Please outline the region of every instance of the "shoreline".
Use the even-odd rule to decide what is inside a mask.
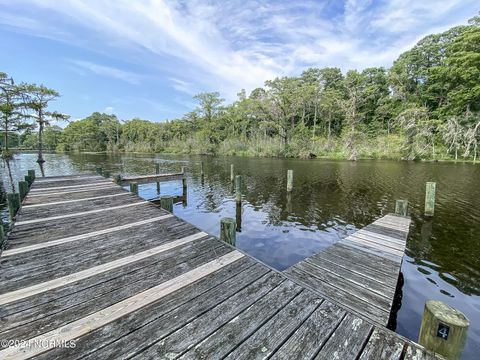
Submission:
[[[121,151],[113,152],[109,151],[91,152],[63,151],[59,151],[49,150],[42,153],[47,154],[86,155],[104,155],[127,154],[150,155],[165,155],[188,156],[199,156],[216,158],[225,157],[235,157],[250,158],[267,159],[306,160],[310,161],[319,160],[328,160],[349,161],[353,162],[371,160],[378,160],[397,161],[417,163],[460,163],[476,165],[480,163],[480,160],[475,161],[472,159],[457,159],[457,160],[448,158],[430,159],[413,159],[415,160],[402,159],[391,157],[360,157],[355,160],[350,160],[345,157],[322,155],[324,156],[316,156],[312,158],[295,157],[267,156],[230,155],[212,154],[181,153],[173,152],[149,152]],[[29,154],[36,154],[37,150],[30,150],[8,149],[13,152],[13,155],[22,153]]]

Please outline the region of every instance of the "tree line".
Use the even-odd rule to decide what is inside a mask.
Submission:
[[[194,97],[198,104],[197,108],[178,119],[162,122],[153,122],[136,118],[122,122],[113,115],[95,113],[82,120],[70,122],[64,129],[53,126],[41,127],[65,115],[46,111],[46,105],[59,95],[52,90],[32,85],[19,85],[20,92],[10,90],[8,102],[4,87],[6,75],[2,79],[2,128],[7,146],[7,131],[17,132],[17,143],[29,148],[45,147],[59,151],[113,151],[168,152],[233,155],[302,157],[328,156],[355,160],[359,158],[391,158],[416,159],[463,158],[476,160],[480,131],[480,15],[470,20],[468,25],[457,26],[442,33],[426,36],[411,49],[400,55],[390,68],[374,67],[361,71],[351,70],[345,73],[334,67],[307,69],[298,76],[284,77],[266,81],[264,86],[247,93],[241,90],[236,101],[227,105],[217,92],[200,93]],[[38,129],[24,125],[25,109],[29,109],[28,117]],[[34,97],[40,91],[44,98]],[[15,105],[3,106],[9,102]]]

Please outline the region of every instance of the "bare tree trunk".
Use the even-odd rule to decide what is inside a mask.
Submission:
[[[4,135],[5,145],[5,150],[7,154],[9,149],[8,146],[8,126],[6,121],[5,123]]]
[[[40,110],[39,115],[39,124],[38,143],[38,156],[37,163],[42,163],[46,161],[43,158],[43,138],[42,140],[43,133],[43,129],[44,125],[42,117],[42,113]]]

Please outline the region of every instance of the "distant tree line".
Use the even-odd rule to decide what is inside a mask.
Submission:
[[[30,127],[20,129],[22,113],[12,112],[2,126],[2,131],[20,130],[23,146],[32,148],[43,142],[46,147],[63,151],[115,151],[170,152],[235,155],[301,157],[326,156],[352,159],[363,158],[393,158],[416,159],[463,158],[476,160],[478,143],[480,138],[480,16],[475,16],[468,25],[455,27],[443,33],[426,36],[410,50],[400,55],[389,70],[382,67],[368,68],[362,71],[351,70],[343,74],[339,68],[309,68],[299,76],[278,78],[264,82],[264,87],[254,89],[249,95],[243,89],[232,104],[226,104],[217,92],[201,93],[193,97],[198,103],[197,108],[180,119],[162,122],[154,122],[138,119],[121,122],[113,115],[95,113],[82,120],[72,122],[63,130],[57,127],[45,127],[42,140],[37,138],[41,133]],[[37,108],[32,118],[38,126],[41,113]],[[49,113],[48,119],[56,119],[57,113]],[[18,104],[25,100],[18,94]]]

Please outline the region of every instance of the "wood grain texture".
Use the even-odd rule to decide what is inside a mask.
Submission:
[[[410,219],[402,216],[387,215],[372,224],[339,241],[318,254],[304,260],[285,271],[287,276],[323,296],[344,306],[348,309],[378,324],[385,326],[388,322],[407,239]]]
[[[354,236],[356,241],[340,242],[282,274],[271,269],[180,219],[99,176],[84,174],[44,178],[32,184],[33,192],[27,195],[0,257],[0,339],[62,341],[75,340],[76,347],[37,347],[0,349],[0,358],[73,359],[155,359],[159,358],[234,359],[396,358],[399,348],[405,349],[405,355],[420,352],[423,360],[433,358],[419,346],[373,324],[385,322],[389,314],[382,309],[388,306],[397,281],[390,276],[401,265],[401,257],[391,253],[402,252],[410,220],[403,217],[389,216],[378,220]],[[356,316],[360,308],[367,320]]]

